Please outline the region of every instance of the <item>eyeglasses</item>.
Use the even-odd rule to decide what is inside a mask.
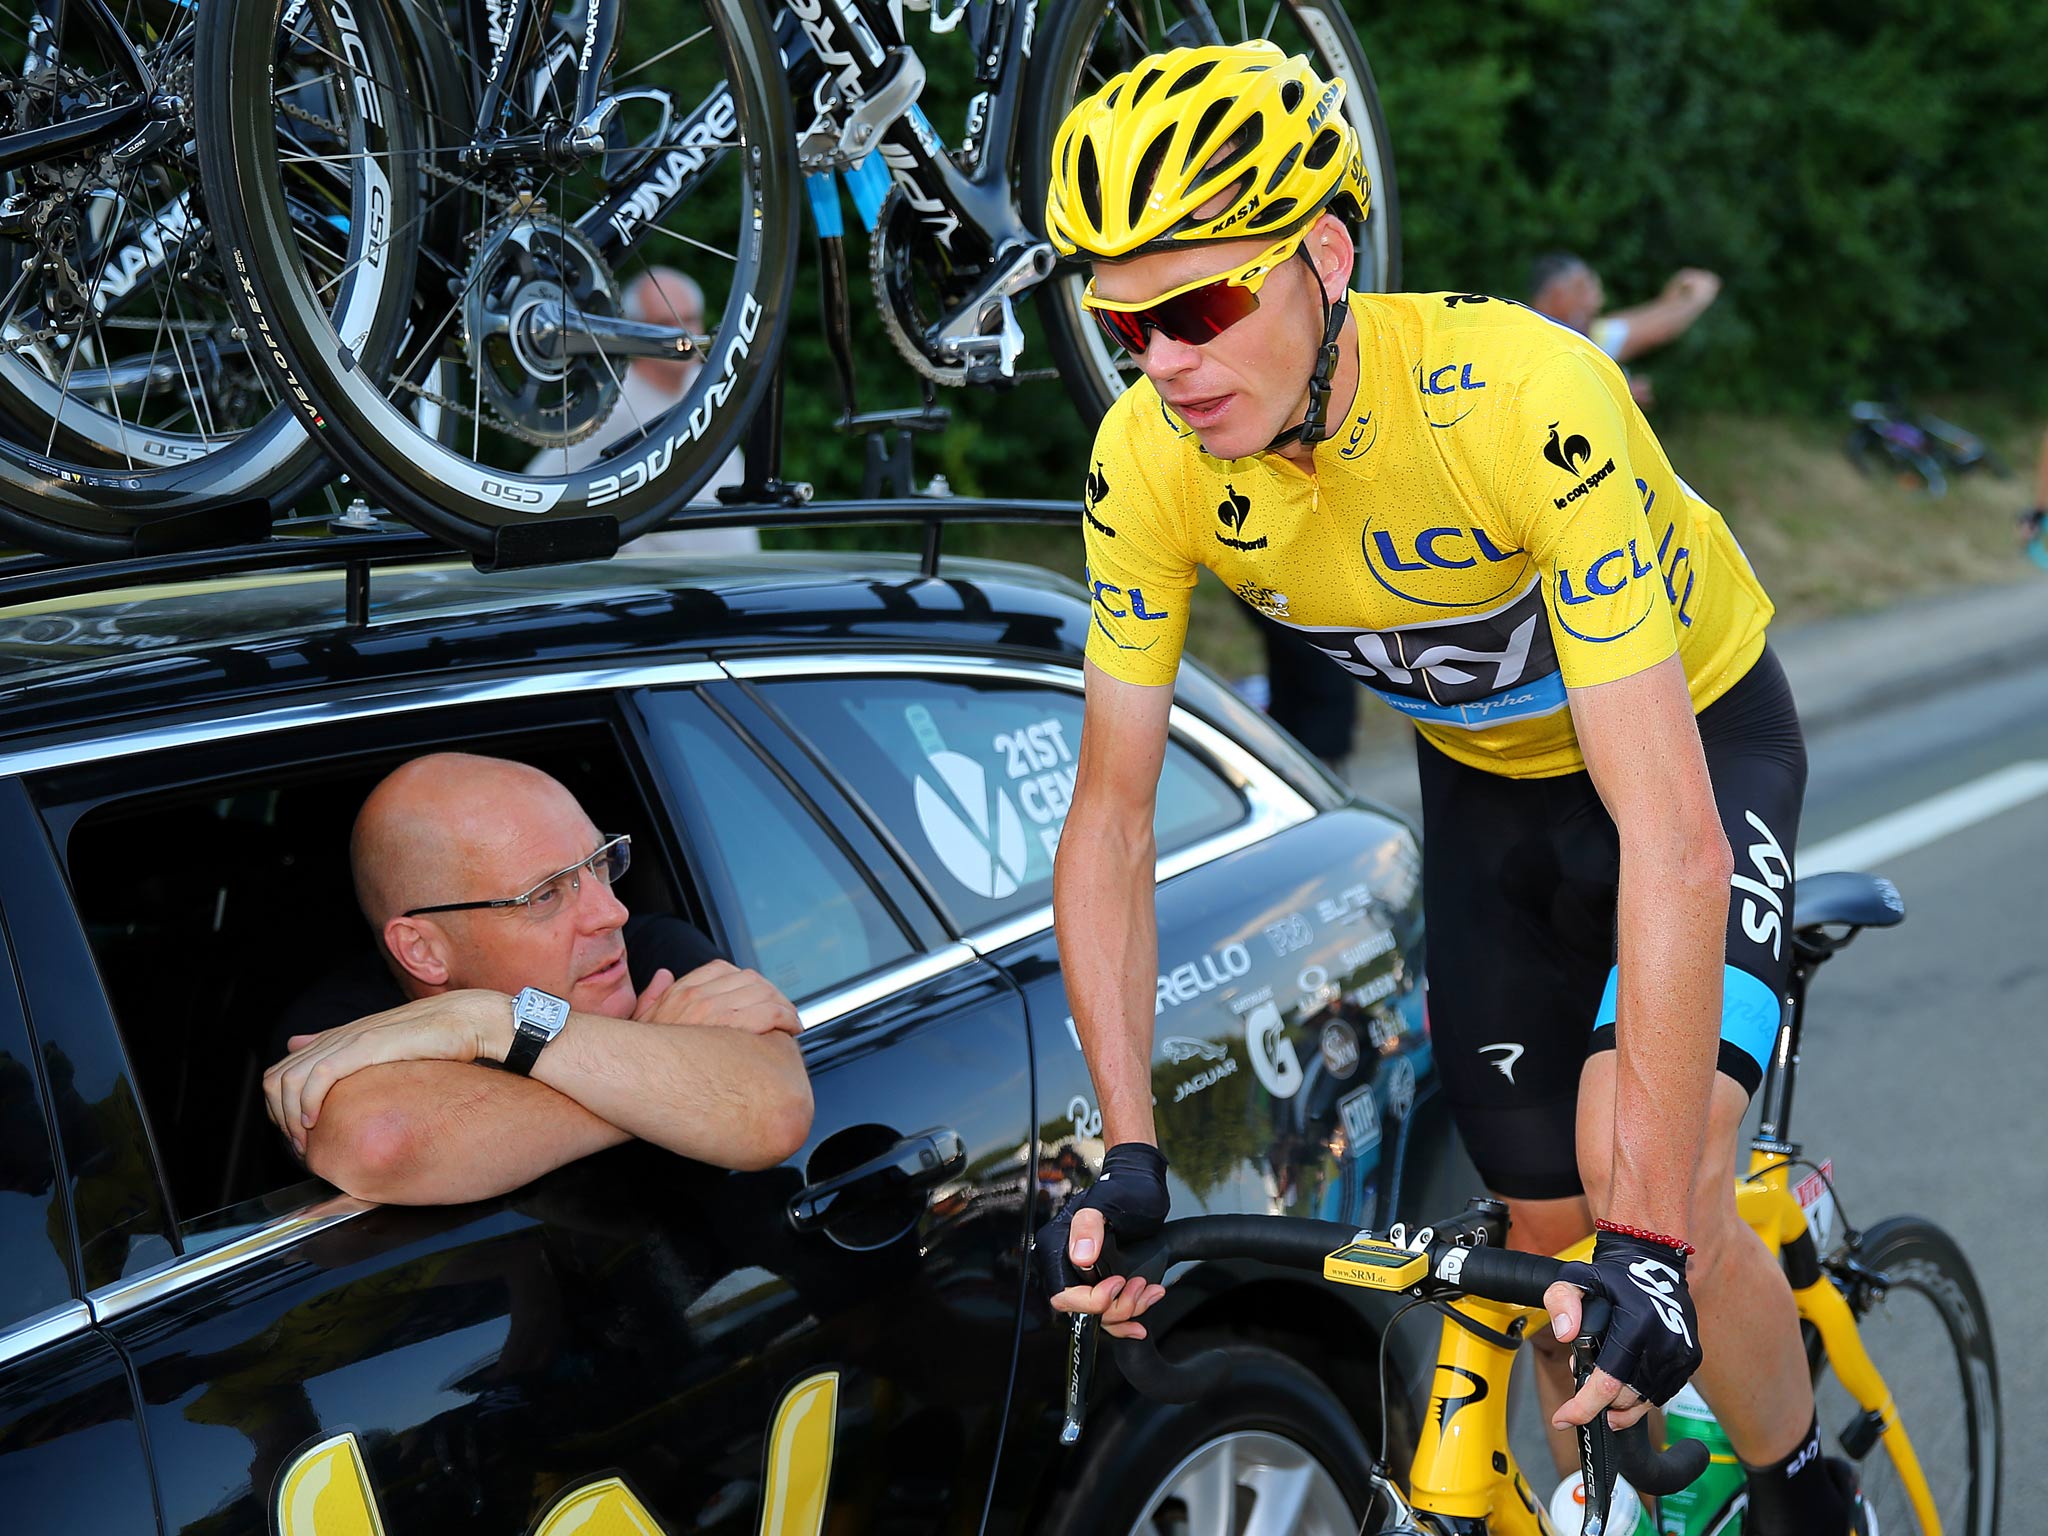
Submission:
[[[1149,331],[1156,330],[1183,344],[1200,345],[1210,342],[1259,308],[1258,292],[1271,272],[1301,248],[1311,224],[1275,243],[1244,266],[1217,277],[1200,279],[1139,303],[1122,303],[1098,297],[1092,278],[1083,294],[1083,305],[1090,310],[1110,340],[1136,355],[1146,349]]]
[[[521,908],[529,919],[543,922],[568,908],[571,898],[579,892],[585,871],[609,888],[625,875],[630,865],[630,835],[619,835],[608,838],[593,854],[544,879],[521,894],[507,898],[432,905],[408,910],[401,915],[408,917],[467,910]]]

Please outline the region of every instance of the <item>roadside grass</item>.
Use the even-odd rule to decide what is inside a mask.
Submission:
[[[1777,606],[1777,623],[1796,623],[1884,607],[1907,597],[1995,582],[2041,579],[2048,602],[2048,580],[2023,561],[2013,533],[2013,515],[2030,500],[2037,427],[1995,401],[1940,401],[1929,405],[1937,414],[1981,432],[2014,471],[2001,480],[1982,468],[1952,477],[1946,497],[1933,500],[1890,479],[1864,476],[1846,456],[1847,418],[1775,419],[1722,414],[1689,416],[1657,424],[1668,455],[1680,474],[1725,516]],[[1263,650],[1248,611],[1205,569],[1193,596],[1189,651],[1232,681],[1264,669]],[[945,531],[946,553],[1012,560],[1040,566],[1081,581],[1084,561],[1079,522],[1072,526],[966,525]],[[916,551],[917,530],[878,527],[769,535],[770,544]],[[1383,711],[1364,710],[1360,729],[1372,733]]]

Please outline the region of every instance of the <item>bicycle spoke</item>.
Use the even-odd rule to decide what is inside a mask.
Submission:
[[[1272,29],[1277,20],[1280,8],[1279,0],[1276,1],[1260,34],[1261,40],[1269,40]]]
[[[709,34],[713,29],[707,26],[664,49],[650,58],[614,76],[612,83],[616,84],[642,72]]]

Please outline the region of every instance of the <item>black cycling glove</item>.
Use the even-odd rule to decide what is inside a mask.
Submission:
[[[1686,1254],[1678,1249],[1648,1238],[1603,1230],[1597,1236],[1591,1261],[1564,1264],[1558,1279],[1609,1299],[1613,1313],[1596,1365],[1659,1406],[1676,1394],[1693,1375],[1702,1360],[1696,1312],[1685,1281]]]
[[[1167,1161],[1156,1147],[1142,1142],[1125,1142],[1108,1149],[1099,1175],[1087,1190],[1068,1199],[1058,1214],[1037,1234],[1036,1249],[1039,1268],[1050,1295],[1085,1281],[1067,1261],[1072,1217],[1083,1209],[1098,1209],[1118,1241],[1136,1243],[1158,1232],[1166,1217],[1169,1201],[1165,1180]]]

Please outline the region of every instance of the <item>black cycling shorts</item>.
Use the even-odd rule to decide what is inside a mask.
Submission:
[[[1619,859],[1617,832],[1587,774],[1515,780],[1459,764],[1417,737],[1422,804],[1429,1021],[1436,1058],[1461,1137],[1490,1189],[1519,1199],[1563,1198],[1582,1192],[1575,1151],[1575,1105],[1582,1067],[1590,1053],[1614,1047],[1614,970]],[[1776,1034],[1792,959],[1789,928],[1792,861],[1806,776],[1804,743],[1788,684],[1768,647],[1748,673],[1697,717],[1706,761],[1733,858],[1719,1070],[1754,1095]]]

